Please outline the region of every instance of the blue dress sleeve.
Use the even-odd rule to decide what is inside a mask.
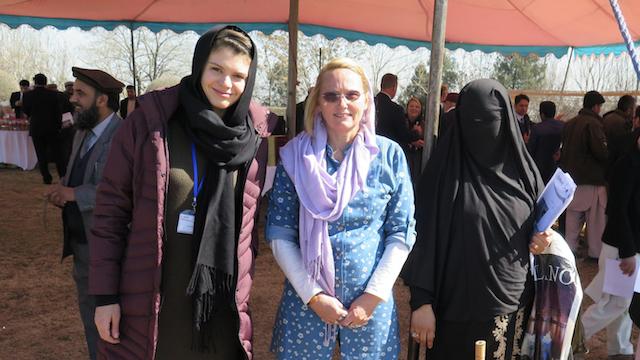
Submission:
[[[416,237],[414,212],[415,210],[413,185],[411,180],[410,173],[404,152],[397,144],[393,143],[387,149],[387,166],[391,167],[392,180],[391,189],[392,187],[391,197],[387,205],[387,211],[384,225],[385,245],[395,242],[399,242],[403,243],[411,250],[415,242]]]
[[[274,240],[286,240],[298,243],[299,209],[299,201],[293,183],[280,163],[276,170],[273,186],[270,193],[265,232],[267,242]]]

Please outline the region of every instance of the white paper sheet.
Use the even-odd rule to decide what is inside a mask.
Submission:
[[[640,292],[638,289],[638,273],[640,265],[640,262],[636,262],[636,268],[633,275],[630,276],[623,274],[619,266],[620,264],[620,260],[614,259],[606,259],[605,266],[605,275],[603,287],[603,292],[614,295],[626,298],[631,298],[635,290]]]
[[[576,187],[576,185],[570,175],[558,168],[549,181],[546,186],[537,202],[535,231],[542,232],[550,228],[551,226],[567,207],[572,200]]]

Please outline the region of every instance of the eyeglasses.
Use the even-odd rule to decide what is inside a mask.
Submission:
[[[361,94],[357,91],[348,91],[348,92],[344,94],[336,92],[326,92],[322,94],[322,98],[327,102],[332,103],[336,103],[340,101],[343,96],[347,102],[353,102],[359,99],[359,98]]]

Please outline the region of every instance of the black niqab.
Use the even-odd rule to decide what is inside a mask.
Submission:
[[[194,265],[192,277],[186,293],[192,297],[194,305],[194,327],[199,336],[196,348],[206,347],[207,336],[204,329],[214,313],[221,305],[229,306],[234,304],[237,263],[236,252],[242,218],[242,198],[248,166],[256,154],[259,140],[249,114],[249,107],[252,95],[257,65],[257,53],[253,44],[252,58],[244,91],[236,103],[227,109],[222,118],[217,114],[205,95],[200,82],[206,64],[216,39],[221,30],[230,28],[248,36],[245,32],[234,26],[214,28],[201,36],[196,45],[192,66],[192,74],[182,79],[180,86],[180,105],[186,115],[183,120],[185,129],[198,151],[206,160],[203,187],[198,195],[193,235],[194,245]],[[238,175],[234,187],[234,173]]]
[[[536,200],[543,186],[539,173],[523,142],[506,89],[495,80],[477,80],[466,85],[461,92],[456,109],[456,118],[441,139],[420,180],[416,195],[417,241],[405,265],[402,276],[411,289],[413,310],[426,303],[432,304],[437,316],[452,321],[486,320],[517,310],[528,296],[526,282],[528,277],[529,261],[528,245],[533,231],[533,217]]]

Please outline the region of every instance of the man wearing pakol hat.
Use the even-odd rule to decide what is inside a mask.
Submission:
[[[102,171],[107,159],[112,137],[123,121],[116,113],[119,106],[119,96],[124,84],[103,71],[73,67],[72,70],[76,80],[73,86],[73,94],[70,99],[76,110],[75,126],[77,130],[73,142],[72,150],[66,174],[61,183],[48,193],[49,201],[62,209],[64,234],[63,258],[73,254],[73,277],[76,283],[80,312],[84,327],[90,358],[95,360],[98,335],[94,322],[95,302],[92,296],[87,295],[89,251],[87,242],[95,201],[96,188],[102,176]]]

